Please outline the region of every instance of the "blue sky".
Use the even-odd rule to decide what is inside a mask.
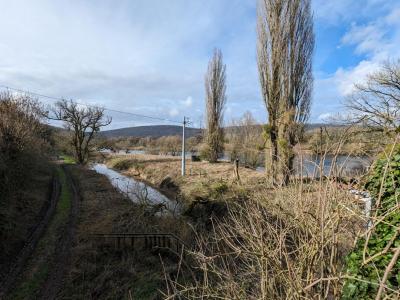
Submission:
[[[85,103],[100,105],[119,110],[177,120],[181,120],[184,115],[189,116],[197,126],[204,117],[204,75],[214,46],[222,50],[227,67],[227,106],[224,119],[228,123],[233,118],[239,117],[247,110],[251,111],[259,121],[265,121],[266,112],[260,94],[256,60],[256,0],[151,0],[43,1],[0,0],[2,11],[0,22],[0,84],[59,97],[72,98]],[[342,101],[352,90],[353,84],[362,81],[368,73],[376,70],[383,60],[400,58],[400,0],[313,0],[315,22],[316,44],[314,60],[314,92],[311,121],[320,122],[336,112],[343,111]],[[151,124],[155,121],[112,113],[114,121],[111,128]]]

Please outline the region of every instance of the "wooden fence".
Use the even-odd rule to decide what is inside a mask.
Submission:
[[[175,235],[171,233],[98,233],[94,234],[91,234],[91,236],[94,240],[96,245],[107,244],[111,243],[116,249],[143,249],[150,250],[154,248],[166,248],[177,252],[178,254],[184,247],[188,248],[186,244],[180,238]]]

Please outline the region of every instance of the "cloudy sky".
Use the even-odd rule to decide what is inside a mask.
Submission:
[[[227,67],[227,106],[225,116],[226,121],[239,116],[249,109],[260,121],[265,121],[265,108],[260,96],[256,59],[256,0],[98,0],[94,1],[28,0],[0,0],[2,15],[0,19],[0,85],[29,90],[48,95],[73,99],[86,103],[99,105],[118,110],[177,120],[181,120],[186,114],[197,126],[204,115],[204,75],[214,46],[222,50]],[[314,62],[315,85],[311,121],[318,122],[330,115],[343,109],[341,104],[345,96],[351,92],[354,82],[360,81],[384,60],[400,58],[400,0],[313,0],[313,6],[315,19],[316,47]],[[154,121],[122,114],[110,113],[114,117],[113,128],[158,123]]]

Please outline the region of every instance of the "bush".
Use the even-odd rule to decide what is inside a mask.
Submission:
[[[336,280],[329,282],[319,278],[337,278],[344,263],[344,257],[352,248],[356,232],[361,228],[354,217],[355,207],[346,192],[338,190],[336,185],[329,181],[321,181],[309,187],[305,185],[293,186],[272,190],[267,188],[247,194],[246,198],[231,202],[213,201],[196,210],[191,210],[191,216],[198,218],[203,217],[202,222],[209,222],[210,226],[196,227],[197,245],[189,254],[190,261],[197,276],[193,281],[174,280],[174,276],[168,283],[170,298],[191,299],[202,299],[205,294],[207,299],[337,299],[341,292],[342,281]],[[214,204],[222,203],[226,206],[224,214],[216,211]],[[225,189],[223,182],[214,185],[214,190],[221,192]]]
[[[358,241],[356,248],[347,258],[347,274],[354,278],[347,281],[344,287],[342,299],[375,299],[375,295],[378,293],[389,297],[395,294],[399,295],[400,285],[400,260],[398,256],[400,251],[400,240],[399,236],[400,228],[400,211],[399,206],[400,184],[400,146],[393,147],[388,156],[384,155],[377,161],[369,177],[365,186],[369,191],[374,199],[375,213],[373,227],[369,234]]]
[[[133,166],[134,166],[135,161],[134,160],[130,160],[122,159],[123,160],[119,160],[113,165],[113,169],[114,168],[121,171],[127,170]]]
[[[50,131],[47,126],[41,122],[44,114],[42,108],[37,101],[28,97],[16,97],[8,93],[0,94],[0,204],[8,199],[8,195],[14,194],[20,190],[28,180],[26,180],[32,173],[36,166],[42,162],[49,150]]]
[[[228,187],[227,183],[221,180],[211,185],[210,190],[211,188],[210,195],[213,199],[220,199],[224,193],[225,193],[228,191]]]
[[[48,162],[48,156],[50,152],[51,136],[51,128],[42,123],[43,110],[37,101],[25,96],[16,96],[4,92],[0,97],[0,277],[7,273],[10,263],[27,238],[31,229],[36,222],[41,207],[47,199],[48,182],[52,171]]]
[[[201,145],[200,146],[199,154],[201,159],[202,160],[208,160],[209,158],[210,149],[207,144],[203,144]]]

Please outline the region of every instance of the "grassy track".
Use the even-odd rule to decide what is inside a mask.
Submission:
[[[76,160],[71,156],[67,155],[61,155],[60,157],[62,160],[63,158],[64,164],[76,164]]]
[[[67,183],[66,175],[62,169],[58,167],[57,171],[59,180],[61,184],[61,194],[56,209],[55,213],[44,235],[39,242],[37,247],[31,258],[28,262],[27,266],[15,288],[7,298],[10,299],[27,299],[36,298],[47,279],[51,270],[51,266],[58,242],[61,237],[60,235],[68,222],[71,208],[71,204],[72,194],[70,188]]]

